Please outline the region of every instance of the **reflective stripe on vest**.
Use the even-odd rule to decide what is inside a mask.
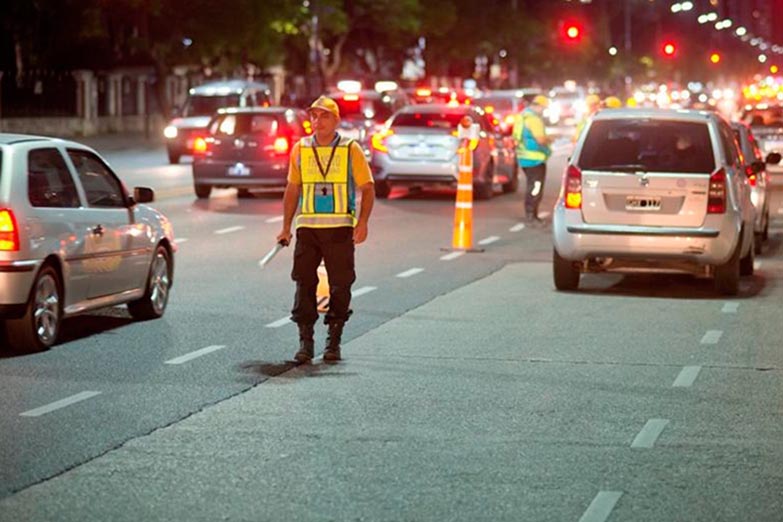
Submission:
[[[329,161],[334,145],[316,147],[321,166],[328,170],[325,177],[319,168],[312,145],[314,137],[306,137],[301,140],[299,149],[302,186],[300,202],[300,212],[296,219],[296,227],[323,228],[331,228],[355,225],[355,210],[354,205],[355,195],[350,162],[350,147],[352,140],[340,137],[330,165]]]
[[[526,119],[530,118],[531,114],[526,114],[527,110],[520,115],[519,127],[518,134],[514,135],[517,141],[516,155],[518,160],[525,160],[537,162],[544,162],[548,157],[547,153],[535,139],[532,133],[529,129],[526,123]]]

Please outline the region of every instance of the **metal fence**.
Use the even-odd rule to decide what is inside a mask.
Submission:
[[[0,82],[0,115],[5,118],[22,117],[69,117],[77,115],[77,84],[76,80],[71,72],[39,70],[32,70],[19,75],[14,71],[2,71],[2,78]]]

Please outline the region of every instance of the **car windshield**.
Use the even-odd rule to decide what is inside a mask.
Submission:
[[[277,118],[272,114],[228,114],[217,118],[212,125],[210,130],[214,135],[233,136],[239,136],[251,134],[258,135],[276,134],[278,127]]]
[[[783,107],[777,106],[763,109],[758,108],[747,111],[743,114],[742,121],[754,127],[783,127]]]
[[[339,108],[341,119],[346,120],[365,120],[384,121],[390,117],[392,113],[391,108],[378,99],[364,98],[359,96],[353,97],[347,97],[335,99]]]
[[[393,127],[420,127],[442,129],[456,129],[460,121],[465,114],[457,112],[425,112],[423,113],[400,113],[395,116],[391,125]]]
[[[705,123],[668,121],[644,119],[596,120],[590,127],[577,164],[584,170],[646,171],[688,173],[711,173],[715,170],[714,156],[708,127]]]
[[[210,116],[216,112],[221,108],[239,106],[239,94],[232,94],[234,95],[212,96],[192,95],[188,97],[182,113],[183,117],[198,116]]]

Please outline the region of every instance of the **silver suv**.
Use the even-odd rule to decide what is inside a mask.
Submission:
[[[0,320],[4,321],[8,344],[18,350],[39,350],[48,348],[56,342],[62,319],[92,309],[126,303],[132,316],[138,319],[152,319],[163,315],[172,283],[175,244],[171,224],[161,213],[143,204],[154,200],[153,190],[138,186],[131,197],[117,176],[95,151],[75,142],[26,135],[0,134]]]
[[[712,112],[644,109],[618,109],[599,112],[583,133],[567,166],[553,218],[553,266],[555,287],[561,290],[577,289],[581,273],[610,270],[666,269],[714,277],[716,289],[721,293],[733,295],[738,292],[740,275],[751,275],[754,268],[754,209],[750,197],[750,188],[734,133],[728,123]]]

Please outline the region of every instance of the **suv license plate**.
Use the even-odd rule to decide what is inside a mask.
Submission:
[[[237,163],[237,164],[228,168],[228,176],[250,176],[251,172],[250,168],[247,167],[241,163]]]
[[[661,197],[646,197],[628,196],[626,199],[626,210],[635,211],[656,211],[661,209]]]

